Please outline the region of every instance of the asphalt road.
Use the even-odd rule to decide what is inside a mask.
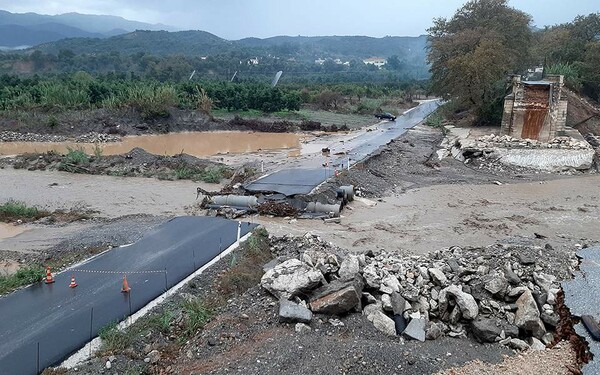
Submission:
[[[396,119],[396,121],[381,124],[376,131],[367,132],[343,144],[330,148],[332,156],[327,166],[292,168],[282,169],[260,178],[246,185],[244,189],[254,192],[275,192],[290,196],[309,193],[316,187],[331,177],[337,169],[348,168],[348,162],[352,165],[363,160],[382,146],[388,143],[422,121],[440,105],[440,101],[436,100],[422,103]],[[343,153],[343,156],[335,156],[336,153]]]
[[[70,354],[82,347],[92,338],[97,336],[99,330],[111,322],[118,321],[138,310],[211,260],[237,240],[238,222],[221,218],[203,217],[178,217],[159,226],[134,244],[113,249],[83,264],[55,276],[55,284],[40,283],[0,298],[0,375],[20,375],[35,374],[46,367],[59,363]],[[124,273],[126,274],[131,290],[129,294],[120,293]],[[241,223],[241,237],[257,225],[248,223]],[[71,275],[75,275],[78,287],[68,288]]]

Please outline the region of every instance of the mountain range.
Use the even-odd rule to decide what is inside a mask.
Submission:
[[[102,15],[90,15],[75,13],[69,13],[57,15],[45,15],[34,13],[16,13],[0,10],[0,45],[6,49],[33,46],[43,43],[56,41],[67,38],[105,38],[134,31],[139,29],[148,30],[162,30],[175,31],[175,28],[160,24],[151,24],[128,20],[121,17]]]

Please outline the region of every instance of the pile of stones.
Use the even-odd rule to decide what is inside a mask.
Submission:
[[[2,131],[0,134],[0,141],[3,142],[60,142],[67,141],[67,137],[58,135],[39,134],[33,133],[22,133],[10,131]]]
[[[121,136],[112,134],[98,133],[91,132],[86,134],[81,135],[76,138],[76,142],[81,143],[100,143],[117,142],[121,141]]]
[[[260,285],[280,300],[279,315],[282,322],[297,323],[297,331],[308,330],[314,314],[341,316],[352,313],[360,313],[383,333],[422,341],[443,336],[464,337],[470,336],[481,342],[499,342],[521,351],[530,347],[541,349],[555,340],[554,333],[561,320],[557,312],[557,297],[560,292],[559,279],[567,278],[578,263],[576,256],[554,251],[551,246],[541,247],[500,244],[482,248],[464,249],[456,246],[421,256],[402,257],[385,252],[354,255],[329,246],[317,237],[308,234],[297,244],[298,255],[285,260],[281,257],[268,266]],[[291,241],[287,238],[278,241]]]
[[[482,150],[494,148],[509,148],[532,149],[562,149],[575,150],[590,149],[590,144],[583,140],[579,140],[566,136],[559,136],[548,142],[542,142],[537,140],[525,139],[520,139],[514,138],[508,135],[499,135],[491,134],[482,136],[474,140],[467,140],[463,142],[462,147],[463,149],[470,148]]]

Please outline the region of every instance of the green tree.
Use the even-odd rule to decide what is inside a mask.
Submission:
[[[427,60],[431,63],[432,85],[433,92],[447,99],[451,99],[466,108],[472,109],[480,122],[487,123],[499,123],[501,112],[502,99],[505,92],[505,80],[508,75],[522,71],[527,65],[529,58],[529,46],[532,36],[529,26],[531,19],[529,15],[508,6],[508,0],[473,0],[468,2],[449,19],[440,18],[434,20],[434,25],[428,30],[430,43]]]

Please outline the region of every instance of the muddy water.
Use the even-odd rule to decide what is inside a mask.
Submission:
[[[22,226],[16,226],[12,224],[10,224],[0,223],[0,239],[8,238],[13,237],[19,234],[25,232],[26,228]]]
[[[148,152],[159,155],[175,155],[183,152],[198,157],[203,157],[230,153],[235,154],[261,151],[280,150],[285,149],[300,150],[300,135],[291,133],[263,133],[241,132],[189,132],[187,133],[175,133],[159,135],[128,136],[123,138],[121,142],[106,143],[98,145],[101,149],[103,155],[113,155],[126,153],[136,147],[142,148]],[[90,155],[94,154],[96,145],[89,143],[59,142],[0,142],[0,155],[13,155],[27,153],[41,153],[52,151],[64,154],[69,148],[76,149],[82,148]]]

